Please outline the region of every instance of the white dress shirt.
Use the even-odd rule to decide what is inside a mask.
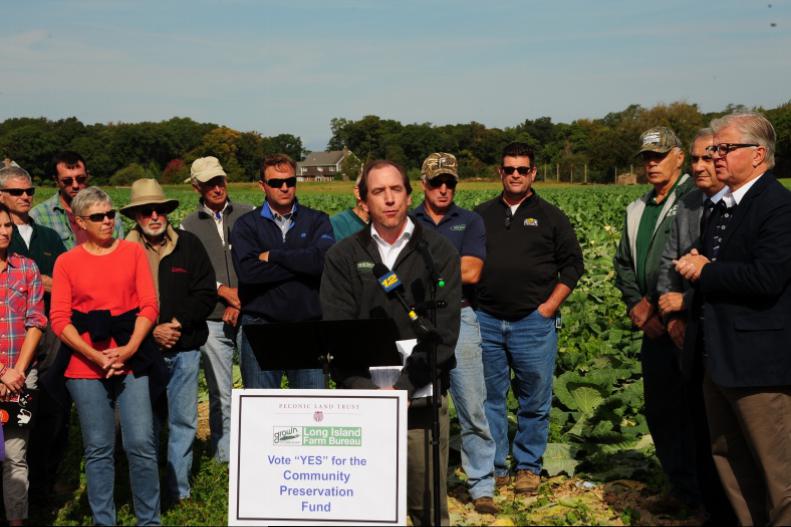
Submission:
[[[414,231],[415,226],[411,219],[407,216],[407,222],[402,232],[393,244],[390,244],[381,237],[372,223],[371,228],[371,236],[375,241],[382,261],[391,271],[400,253],[409,241]]]
[[[723,197],[726,205],[730,208],[738,205],[749,190],[764,174],[761,175],[750,181],[744,185],[734,192],[728,191]]]

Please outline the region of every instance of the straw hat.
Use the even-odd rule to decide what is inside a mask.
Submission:
[[[145,178],[136,180],[131,187],[131,192],[130,203],[120,209],[121,213],[130,218],[134,219],[134,209],[147,205],[166,205],[168,214],[176,209],[179,205],[179,201],[175,199],[168,199],[159,183],[154,179]]]

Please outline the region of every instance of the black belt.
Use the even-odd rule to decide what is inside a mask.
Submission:
[[[461,304],[461,308],[470,307],[472,307],[471,303],[466,299],[462,299]]]

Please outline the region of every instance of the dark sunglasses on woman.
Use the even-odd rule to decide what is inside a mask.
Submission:
[[[79,216],[87,219],[92,222],[97,223],[104,221],[105,217],[111,220],[114,220],[116,216],[116,210],[111,210],[104,212],[91,214],[86,216]]]

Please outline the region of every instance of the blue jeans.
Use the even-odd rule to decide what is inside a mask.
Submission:
[[[240,366],[242,377],[245,388],[256,389],[280,389],[283,373],[288,377],[288,387],[298,389],[321,389],[325,388],[324,372],[320,369],[267,370],[261,369],[242,326],[239,331]],[[266,324],[266,320],[248,315],[242,315],[241,326],[251,324]]]
[[[514,372],[513,389],[518,401],[517,428],[512,451],[515,470],[528,470],[536,474],[541,473],[541,458],[546,448],[552,396],[552,386],[557,348],[557,337],[554,318],[545,318],[536,311],[517,321],[501,320],[482,311],[477,311],[482,337],[483,361],[487,392],[486,413],[492,434],[496,442],[495,476],[508,475],[507,457],[509,449],[508,438],[508,424],[506,403],[508,390],[511,383],[510,369]]]
[[[200,367],[200,350],[169,352],[162,353],[168,372],[167,396],[168,412],[167,489],[169,497],[180,500],[190,498],[190,489],[189,478],[192,466],[193,452],[193,444],[197,429],[197,405],[198,379]]]
[[[450,371],[450,390],[461,428],[461,446],[462,466],[467,476],[467,486],[472,499],[494,495],[494,460],[496,445],[490,431],[484,407],[486,399],[486,386],[482,361],[481,336],[477,318],[472,308],[466,307],[461,310],[460,332],[455,351],[456,367]]]
[[[216,461],[224,463],[229,463],[231,407],[231,398],[233,370],[233,357],[236,346],[233,328],[221,321],[209,321],[207,323],[209,331],[209,336],[207,341],[201,349],[204,357],[204,370],[209,393],[209,422],[211,433],[211,446]]]
[[[84,446],[88,501],[91,508],[94,524],[99,525],[117,525],[114,499],[115,455],[115,405],[119,406],[122,438],[129,466],[129,474],[135,514],[139,525],[158,525],[160,521],[160,505],[159,478],[148,376],[136,377],[130,374],[106,380],[90,379],[66,379],[66,386],[77,408]]]

